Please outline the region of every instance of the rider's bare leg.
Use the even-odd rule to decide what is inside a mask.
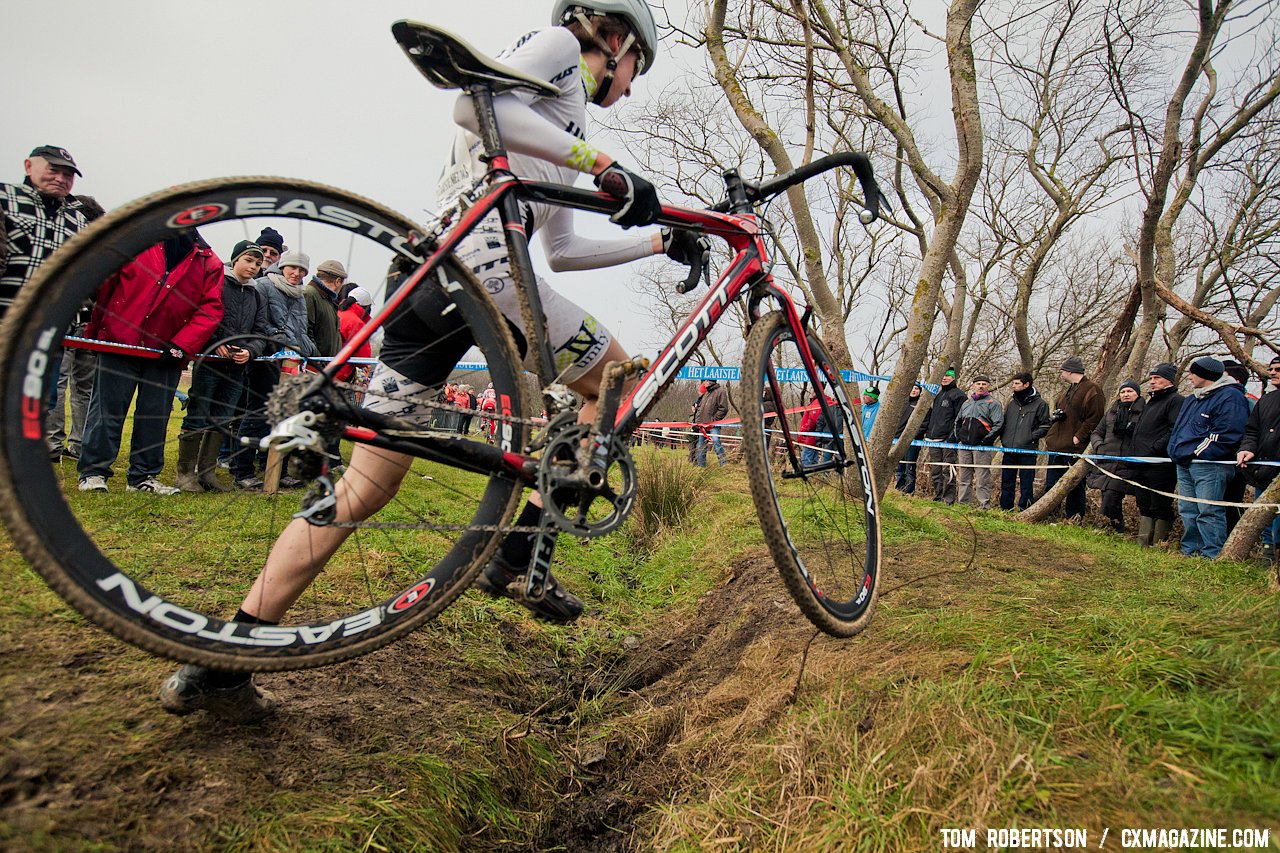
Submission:
[[[265,566],[241,606],[243,612],[267,622],[278,623],[290,607],[306,589],[354,529],[350,527],[316,526],[301,519],[293,519],[280,535],[272,549]],[[413,459],[409,456],[357,444],[344,474],[335,486],[336,520],[340,522],[363,521],[385,506],[395,494]]]
[[[278,622],[319,573],[353,530],[349,527],[316,526],[295,518],[279,536],[262,571],[242,604],[241,611],[268,622]],[[394,495],[413,460],[408,456],[357,444],[345,473],[335,486],[338,522],[363,521],[385,506]],[[586,398],[577,418],[582,423],[594,422],[599,392],[607,362],[627,360],[628,356],[617,340],[612,340],[604,355],[593,368],[568,386]],[[531,492],[528,501],[540,508],[543,502],[537,492]]]

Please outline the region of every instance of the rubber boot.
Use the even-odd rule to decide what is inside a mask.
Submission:
[[[1153,528],[1152,545],[1162,545],[1168,537],[1173,524],[1170,520],[1161,519],[1154,522]]]
[[[1154,520],[1152,517],[1144,516],[1140,516],[1139,522],[1139,528],[1137,536],[1137,541],[1140,546],[1149,547],[1153,544]]]
[[[209,491],[230,492],[232,487],[223,483],[217,476],[217,460],[222,441],[222,434],[210,431],[203,434],[199,450],[199,456],[197,468],[197,477],[199,484]]]
[[[204,488],[200,483],[196,474],[196,469],[203,435],[198,432],[187,432],[181,434],[178,440],[179,450],[177,462],[177,473],[175,484],[179,489],[185,492],[203,492]]]

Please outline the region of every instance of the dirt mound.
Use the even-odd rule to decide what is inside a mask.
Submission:
[[[763,551],[738,558],[724,583],[704,596],[695,612],[652,629],[631,654],[600,671],[584,689],[613,697],[612,718],[586,746],[577,747],[576,772],[564,793],[569,795],[551,818],[541,842],[548,847],[559,843],[574,851],[615,851],[639,845],[632,835],[636,818],[696,780],[700,766],[715,759],[718,744],[743,739],[775,719],[791,701],[804,649],[816,632],[791,603],[769,555]]]
[[[540,628],[515,607],[466,597],[437,622],[376,655],[319,670],[265,676],[260,683],[284,701],[275,720],[245,728],[202,718],[174,719],[159,713],[154,695],[172,666],[121,645],[73,618],[47,593],[21,627],[0,633],[0,847],[171,849],[178,839],[183,846],[252,848],[265,838],[306,840],[300,825],[338,846],[360,846],[373,837],[392,850],[429,844],[442,849],[523,849],[616,850],[649,846],[654,806],[697,796],[704,781],[726,766],[727,755],[757,742],[796,702],[866,670],[906,676],[919,667],[908,650],[878,639],[877,623],[853,642],[818,636],[789,598],[766,551],[739,556],[724,579],[697,603],[625,642],[588,644],[618,651],[575,656],[575,633]],[[1023,540],[981,541],[962,526],[951,542],[930,541],[886,552],[882,608],[898,602],[946,607],[957,588],[991,584],[990,571],[1078,572],[1084,561],[1078,554],[1057,556]],[[874,726],[874,696],[857,717]],[[609,632],[606,613],[590,630]],[[272,830],[282,814],[295,823]]]
[[[818,690],[865,673],[916,678],[938,671],[959,671],[968,661],[940,657],[926,663],[915,659],[911,650],[879,640],[875,622],[861,637],[845,641],[820,634],[803,618],[787,593],[767,552],[761,551],[738,558],[725,582],[701,598],[696,612],[655,627],[630,654],[605,668],[583,688],[614,695],[612,718],[599,727],[598,736],[576,748],[576,772],[541,841],[543,846],[563,845],[571,851],[613,851],[646,848],[651,838],[643,819],[654,806],[699,795],[705,777],[724,765],[728,752],[759,740],[813,683]],[[1088,569],[1092,561],[1078,554],[1060,555],[1043,544],[1010,537],[984,537],[962,522],[950,540],[887,546],[881,582],[883,608],[903,604],[947,609],[963,590],[991,586],[991,572],[1018,573],[1034,566],[1037,572],[1067,575]],[[873,693],[858,714],[860,735],[872,729],[885,696]]]

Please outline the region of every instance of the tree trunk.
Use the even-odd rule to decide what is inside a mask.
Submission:
[[[1255,506],[1245,511],[1224,545],[1218,559],[1239,561],[1247,559],[1254,546],[1258,542],[1261,531],[1275,518],[1276,510],[1263,506]],[[1280,475],[1274,479],[1257,499],[1259,503],[1280,503]]]
[[[882,398],[880,418],[897,425],[912,386],[921,372],[932,335],[942,280],[960,235],[983,166],[983,140],[976,71],[971,35],[972,20],[982,0],[958,0],[948,9],[946,42],[952,95],[953,119],[957,134],[958,162],[956,176],[939,199],[934,227],[915,287],[905,341],[893,377]],[[871,444],[870,455],[878,490],[882,496],[892,480],[897,463],[906,447],[892,448],[892,430],[876,433]],[[923,180],[925,176],[918,171],[917,178]]]
[[[822,257],[821,244],[803,185],[797,185],[786,191],[801,249],[808,290],[812,298],[812,305],[821,323],[821,339],[841,368],[853,368],[844,330],[844,319],[839,300],[831,290]],[[759,146],[779,174],[792,170],[794,166],[785,144],[752,103],[737,76],[737,66],[728,55],[724,40],[724,28],[727,0],[714,0],[705,33],[708,54],[711,59],[716,79],[740,123]],[[812,92],[808,95],[812,106]]]
[[[1067,494],[1083,480],[1088,472],[1089,463],[1078,459],[1055,485],[1038,500],[1024,510],[1017,514],[1016,518],[1021,521],[1035,523],[1044,521],[1050,517],[1064,501]],[[1063,457],[1049,457],[1048,465],[1059,464]]]

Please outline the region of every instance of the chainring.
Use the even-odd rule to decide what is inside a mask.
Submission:
[[[636,467],[627,444],[615,435],[610,441],[607,466],[602,471],[596,466],[580,464],[579,454],[584,442],[592,436],[589,424],[570,424],[548,437],[539,465],[538,487],[542,497],[544,513],[561,531],[585,538],[602,536],[616,530],[625,520],[634,506],[637,487]]]

